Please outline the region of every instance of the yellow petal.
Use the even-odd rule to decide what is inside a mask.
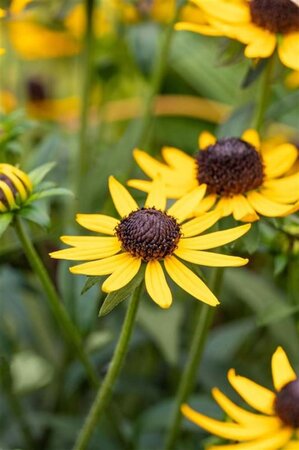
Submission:
[[[189,237],[197,235],[201,233],[211,227],[218,221],[221,216],[219,212],[220,211],[211,211],[213,212],[206,213],[187,222],[182,225],[181,228],[182,233],[183,237]]]
[[[172,296],[171,291],[167,283],[161,264],[157,261],[151,261],[147,263],[145,274],[145,281],[146,289],[151,298],[162,308],[169,308],[172,302]]]
[[[120,221],[110,216],[99,214],[76,214],[76,221],[82,226],[89,230],[110,235],[115,235],[115,229],[119,222]]]
[[[256,383],[249,379],[235,374],[235,372],[232,368],[228,373],[228,377],[229,381],[233,387],[238,393],[250,406],[259,411],[265,414],[271,415],[275,414],[273,409],[276,396],[273,392]]]
[[[299,450],[299,441],[291,440],[293,441],[288,442],[286,446],[282,448],[284,449],[282,450]]]
[[[217,195],[215,194],[210,194],[203,198],[200,203],[195,209],[195,216],[200,216],[204,213],[209,210],[213,207],[217,200]]]
[[[97,276],[106,275],[110,274],[119,268],[119,265],[125,264],[130,262],[131,256],[126,253],[123,253],[106,258],[74,266],[69,269],[72,273],[85,275],[90,276]]]
[[[78,247],[70,248],[50,253],[51,257],[56,259],[77,260],[93,260],[108,257],[113,255],[119,252],[121,248],[119,241],[115,238],[101,238],[104,239],[110,239],[104,242],[96,241],[94,237],[94,243],[90,245],[81,245]]]
[[[179,245],[180,249],[205,250],[218,247],[224,245],[237,239],[245,234],[249,230],[251,226],[250,224],[246,224],[234,228],[207,234],[200,236],[188,238],[182,238]]]
[[[214,145],[217,141],[216,137],[212,134],[206,131],[203,131],[199,136],[199,142],[198,142],[200,151],[201,150],[203,150],[210,146]]]
[[[1,180],[0,181],[0,193],[2,189],[2,196],[3,194],[8,204],[11,209],[16,208],[17,208],[17,204],[16,204],[14,195],[11,189],[7,184],[7,183]]]
[[[120,183],[111,175],[109,178],[109,188],[112,199],[116,209],[122,218],[123,217],[129,215],[132,211],[136,211],[139,207],[131,195],[124,186]]]
[[[206,189],[206,185],[199,186],[188,194],[183,197],[175,202],[168,210],[168,214],[175,217],[179,223],[182,222],[193,214],[194,210],[204,196]]]
[[[180,198],[196,187],[197,183],[196,181],[193,182],[189,180],[189,183],[184,185],[166,185],[165,187],[165,191],[167,198],[172,199]],[[150,192],[153,181],[148,181],[136,179],[132,179],[127,182],[128,186],[135,188],[144,192]],[[163,180],[164,182],[164,177]]]
[[[185,22],[179,22],[175,25],[175,29],[178,31],[189,31],[193,32],[210,36],[222,36],[223,32],[219,30],[218,31],[215,27],[208,25],[204,25],[196,23],[187,22],[183,21]]]
[[[23,183],[21,181],[13,172],[14,171],[5,171],[4,169],[3,173],[8,176],[9,180],[10,179],[17,191],[20,196],[21,200],[24,201],[28,198],[28,194],[25,188]]]
[[[176,148],[170,147],[163,147],[161,152],[164,160],[171,166],[180,170],[183,176],[188,172],[189,173],[196,170],[196,163],[194,158],[182,151]]]
[[[272,370],[273,382],[276,390],[279,391],[287,384],[292,381],[296,380],[297,378],[296,374],[290,364],[286,354],[282,348],[278,347],[272,357]]]
[[[226,22],[237,23],[244,22],[242,23],[250,22],[251,18],[250,14],[249,7],[245,2],[243,3],[230,2],[219,0],[192,0],[193,3],[200,7],[203,11],[207,13],[211,16],[216,18],[220,20],[224,20]]]
[[[143,172],[147,175],[152,179],[155,179],[158,175],[162,176],[164,180],[170,181],[173,174],[173,169],[171,169],[164,164],[158,161],[154,158],[145,152],[138,149],[135,149],[133,152],[134,159]]]
[[[233,199],[229,197],[221,197],[218,202],[214,210],[221,211],[221,217],[225,217],[230,215],[233,211]]]
[[[182,249],[178,248],[175,252],[175,255],[189,262],[201,265],[213,267],[238,267],[247,264],[249,260],[244,258],[239,257],[208,252],[192,250]]]
[[[150,190],[152,185],[152,181],[141,180],[137,179],[130,179],[129,181],[128,179],[127,185],[134,188],[148,193]]]
[[[298,151],[294,144],[285,143],[277,146],[270,151],[263,154],[263,159],[265,164],[264,171],[267,178],[275,178],[280,176],[287,172],[292,167],[296,160],[298,156]]]
[[[148,208],[153,208],[153,207],[160,210],[165,211],[166,207],[166,199],[165,186],[161,179],[161,177],[157,177],[153,182],[145,203],[145,207]]]
[[[245,49],[244,55],[248,58],[265,58],[270,57],[273,53],[275,49],[277,41],[276,40],[276,35],[266,30],[262,29],[257,29],[254,39],[250,42],[248,44]]]
[[[287,205],[276,202],[257,192],[252,191],[247,194],[247,198],[252,207],[259,213],[265,216],[270,217],[279,217],[287,215],[293,213],[294,209],[292,205]]]
[[[281,178],[282,179],[270,180],[263,182],[263,188],[261,191],[261,193],[265,192],[266,197],[268,197],[280,203],[293,203],[299,199],[299,173],[294,173],[296,174],[290,176]]]
[[[177,285],[197,299],[202,301],[212,306],[216,306],[219,302],[215,296],[198,276],[197,276],[188,268],[177,259],[173,255],[164,259],[164,263],[166,270],[169,275]]]
[[[247,222],[251,222],[255,221],[259,219],[259,217],[248,201],[245,196],[244,196],[240,194],[238,195],[234,195],[232,199],[233,213],[234,219]]]
[[[226,439],[242,441],[251,440],[256,438],[261,437],[265,434],[264,430],[257,427],[245,427],[235,423],[223,422],[217,420],[204,415],[194,410],[184,403],[181,408],[183,414],[186,417],[197,425],[201,427],[205,430],[212,434]]]
[[[284,35],[281,43],[278,48],[279,57],[283,64],[295,70],[299,70],[299,57],[298,59],[299,51],[299,32],[295,32]]]
[[[141,265],[141,258],[130,257],[130,260],[126,261],[118,266],[117,270],[114,271],[105,281],[102,286],[102,290],[108,293],[120,289],[124,286],[128,284],[135,276],[138,272]]]
[[[115,237],[90,236],[61,236],[61,241],[66,244],[70,245],[74,247],[87,248],[104,248],[111,245],[112,244],[116,243],[120,245],[118,239]]]
[[[242,135],[242,140],[243,140],[250,144],[257,150],[261,149],[260,148],[260,139],[259,135],[257,131],[253,129],[247,129]]]
[[[291,437],[292,433],[292,429],[288,428],[284,428],[272,434],[264,437],[265,438],[258,439],[245,443],[224,445],[210,446],[208,450],[276,450],[280,449],[287,450],[288,447],[285,447]],[[299,450],[298,447],[292,450]]]
[[[271,417],[259,414],[254,413],[246,410],[240,407],[233,402],[224,394],[218,389],[212,389],[212,394],[214,398],[218,404],[227,415],[236,422],[248,427],[250,426],[255,427],[263,428],[266,433],[277,429],[281,427],[281,421],[276,417]]]

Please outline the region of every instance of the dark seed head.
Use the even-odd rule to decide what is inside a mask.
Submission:
[[[285,33],[299,31],[299,8],[292,0],[251,0],[249,3],[252,20],[255,24],[274,33]]]
[[[289,383],[282,388],[278,393],[276,397],[275,405],[275,409],[277,416],[281,419],[283,423],[294,428],[299,428],[299,379],[297,379]]]
[[[225,138],[219,140],[213,145],[209,146],[205,149],[199,151],[196,157],[198,165],[198,173],[197,178],[200,184],[203,183],[207,184],[209,193],[215,193],[222,196],[229,196],[244,193],[260,186],[263,181],[263,166],[261,156],[252,145],[238,138]]]
[[[119,223],[116,229],[116,235],[121,242],[123,249],[132,255],[140,258],[144,261],[159,260],[171,255],[175,250],[181,235],[180,226],[174,218],[161,211],[154,208],[142,208],[131,213]]]

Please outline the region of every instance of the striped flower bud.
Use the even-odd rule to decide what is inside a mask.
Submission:
[[[4,163],[0,163],[0,213],[11,211],[17,209],[26,202],[30,195],[32,191],[32,183],[30,179],[27,174],[22,171],[14,166]]]

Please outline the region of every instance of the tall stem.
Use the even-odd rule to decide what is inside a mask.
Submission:
[[[102,384],[99,389],[93,404],[78,437],[73,450],[82,450],[86,449],[93,432],[98,423],[105,408],[112,394],[112,390],[117,378],[123,363],[127,351],[128,345],[132,332],[138,307],[139,300],[142,287],[142,282],[135,290],[132,295],[127,311],[118,342],[116,347],[106,376]]]
[[[24,227],[20,218],[16,216],[14,224],[16,232],[23,247],[24,251],[29,263],[39,278],[49,302],[50,307],[66,338],[69,344],[74,350],[84,366],[88,377],[90,381],[94,386],[98,386],[98,379],[93,367],[84,351],[80,334],[73,323],[70,319],[67,312],[64,307],[59,298],[55,288],[49,276],[47,271],[35,249]]]
[[[259,97],[257,103],[252,123],[254,128],[259,132],[262,128],[265,117],[266,110],[270,100],[271,92],[272,78],[275,60],[274,54],[268,61],[266,67],[264,71],[263,78],[261,82]]]
[[[145,107],[143,116],[141,126],[140,136],[138,142],[138,146],[142,147],[146,144],[150,129],[153,113],[156,96],[159,92],[163,78],[167,65],[168,59],[168,55],[170,47],[174,32],[174,24],[176,23],[181,7],[177,7],[173,17],[171,21],[168,25],[164,33],[162,42],[157,62],[154,69],[152,76],[150,89],[147,97],[145,103]]]
[[[174,445],[179,433],[180,425],[182,418],[180,410],[182,403],[185,401],[192,390],[194,385],[198,368],[201,358],[208,333],[215,313],[215,309],[203,303],[198,311],[196,319],[197,324],[194,333],[189,354],[187,360],[183,374],[177,392],[168,430],[165,441],[164,450],[174,450]],[[210,285],[213,292],[217,294],[219,292],[223,276],[223,268],[216,268],[212,273],[211,281]]]

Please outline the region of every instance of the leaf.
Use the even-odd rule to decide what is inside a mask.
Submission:
[[[6,212],[8,213],[0,213],[0,238],[4,232],[5,232],[7,228],[10,224],[13,218],[13,214],[10,212]]]
[[[45,207],[41,204],[31,204],[25,207],[24,207],[20,210],[18,214],[24,218],[39,225],[44,228],[48,228],[50,224],[50,219],[47,212]]]
[[[109,293],[106,297],[100,309],[99,313],[99,317],[105,316],[109,313],[120,303],[129,297],[136,288],[140,285],[144,278],[145,265],[142,265],[138,273],[133,279],[132,281],[122,288],[116,291]]]
[[[56,164],[55,162],[49,162],[47,163],[42,165],[31,171],[28,175],[34,185],[36,185],[40,183],[49,172],[53,169]]]
[[[244,89],[248,87],[260,77],[268,63],[268,59],[264,58],[266,59],[262,59],[254,66],[249,67],[248,71],[245,76],[244,80],[242,82],[241,87]]]
[[[91,276],[87,278],[87,280],[84,285],[81,291],[81,295],[82,295],[88,291],[90,289],[96,284],[100,284],[103,278],[104,277],[98,276]]]
[[[31,202],[40,199],[52,196],[56,196],[67,195],[73,196],[73,194],[69,189],[63,188],[51,188],[53,189],[42,190],[44,191],[34,193],[30,198],[29,201]]]

